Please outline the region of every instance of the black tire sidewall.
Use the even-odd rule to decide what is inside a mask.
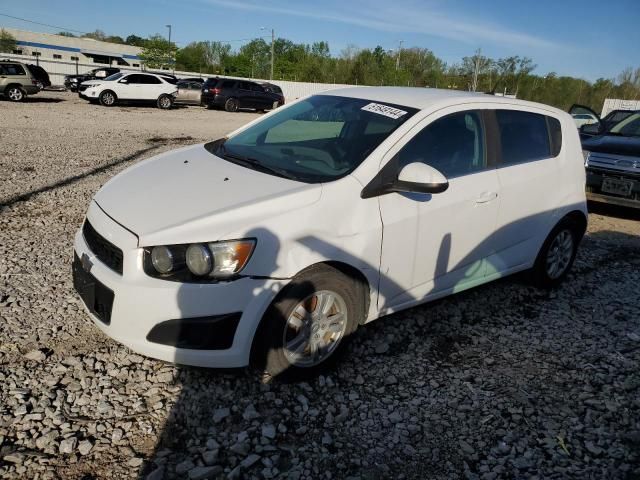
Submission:
[[[571,269],[575,259],[580,238],[576,224],[569,219],[565,218],[556,225],[547,237],[540,250],[533,268],[532,273],[534,284],[541,288],[556,288],[566,277]],[[549,250],[553,242],[558,235],[562,230],[568,230],[571,235],[573,243],[573,252],[568,264],[563,273],[558,277],[553,279],[548,275],[546,263]]]
[[[357,328],[360,319],[364,317],[364,302],[359,296],[359,291],[353,279],[330,267],[311,268],[299,276],[283,289],[267,311],[256,334],[251,364],[267,373],[273,378],[277,377],[284,380],[297,380],[313,377],[333,366],[345,352],[351,336]],[[303,300],[313,293],[322,290],[327,290],[337,292],[345,302],[347,310],[347,322],[346,329],[340,343],[330,356],[321,363],[311,367],[304,367],[294,366],[289,363],[284,354],[283,335],[287,320],[299,302]]]

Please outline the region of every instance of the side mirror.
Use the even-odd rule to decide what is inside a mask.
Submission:
[[[394,186],[396,191],[415,193],[440,193],[446,191],[449,185],[448,181],[444,175],[436,169],[422,162],[414,162],[406,165],[400,172]]]
[[[414,162],[408,164],[401,169],[397,176],[391,172],[388,168],[383,169],[361,192],[361,198],[369,198],[395,192],[419,193],[424,194],[434,194],[443,192],[448,189],[449,183],[445,176],[438,170],[428,165],[421,162]],[[392,162],[386,167],[393,167],[396,162]]]
[[[118,82],[120,83],[127,84],[128,82],[129,81],[125,78],[126,79],[122,79]]]
[[[599,123],[586,124],[582,125],[579,130],[582,133],[593,135],[600,133],[601,127],[601,123],[597,122]]]

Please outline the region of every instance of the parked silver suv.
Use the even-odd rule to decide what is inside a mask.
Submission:
[[[9,100],[18,102],[23,100],[26,96],[38,93],[42,88],[42,83],[36,78],[27,65],[16,61],[0,61],[0,93]]]

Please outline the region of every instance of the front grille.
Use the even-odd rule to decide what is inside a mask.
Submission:
[[[83,226],[83,236],[90,250],[95,254],[98,259],[108,267],[121,275],[123,271],[123,251],[111,243],[99,234],[92,226],[87,219]]]
[[[630,174],[640,175],[640,158],[632,156],[602,153],[600,152],[593,152],[589,154],[587,166],[596,169],[601,169]]]
[[[78,87],[78,91],[81,92],[82,92],[89,88],[89,86],[85,85],[79,85]]]
[[[114,298],[114,293],[108,288],[100,282],[82,265],[82,261],[74,251],[74,258],[72,266],[73,278],[74,287],[90,312],[106,325],[110,324]]]

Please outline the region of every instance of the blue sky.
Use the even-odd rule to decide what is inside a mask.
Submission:
[[[238,48],[247,39],[267,34],[260,27],[275,28],[276,35],[298,42],[328,41],[334,56],[347,46],[396,48],[402,39],[404,47],[417,46],[429,48],[448,63],[453,63],[481,48],[485,55],[496,57],[518,54],[531,57],[538,66],[536,73],[543,75],[551,71],[593,80],[599,77],[615,77],[626,67],[640,67],[640,0],[492,0],[319,0],[111,0],[107,2],[90,0],[21,0],[15,3],[5,0],[0,3],[0,13],[83,31],[102,30],[109,34],[125,36],[132,33],[144,36],[156,33],[167,34],[166,23],[173,26],[172,38],[180,47],[193,40],[224,40]],[[0,16],[0,26],[55,33],[58,29],[34,25]]]

